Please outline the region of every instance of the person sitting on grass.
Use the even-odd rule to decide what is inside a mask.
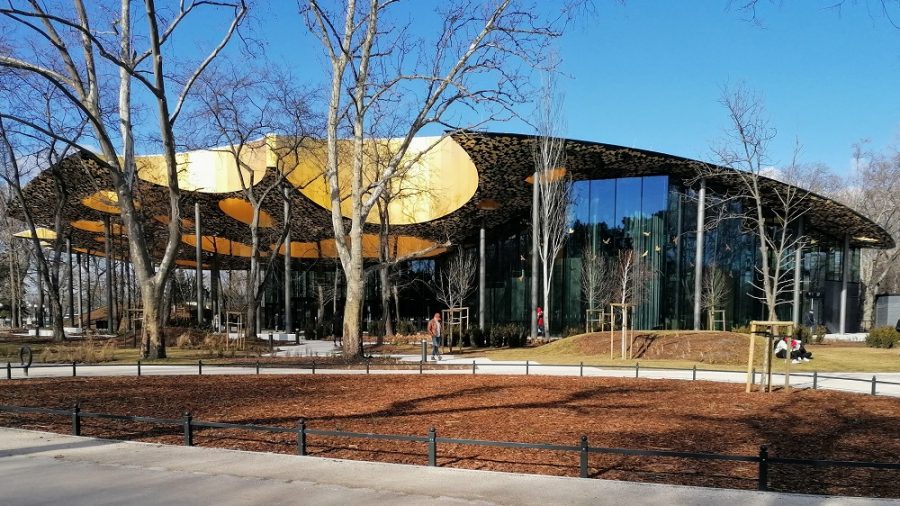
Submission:
[[[777,358],[784,359],[790,349],[790,356],[793,364],[797,364],[803,361],[808,362],[812,356],[812,354],[807,352],[801,341],[789,337],[785,337],[776,343],[775,351],[775,355]]]

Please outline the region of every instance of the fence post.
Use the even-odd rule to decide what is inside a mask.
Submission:
[[[476,362],[474,359],[472,362],[472,374],[475,375],[476,373]]]
[[[758,488],[759,491],[767,491],[768,489],[767,481],[768,471],[768,450],[767,445],[761,445],[759,449]]]
[[[436,457],[437,448],[436,439],[436,431],[434,427],[431,427],[428,434],[428,466],[437,466]]]
[[[76,363],[74,360],[72,363],[72,376],[75,377],[76,377]]]
[[[72,434],[75,436],[80,436],[81,434],[80,404],[77,400],[73,405],[72,412]]]
[[[639,364],[640,363],[636,362],[635,367],[635,378],[638,378],[639,376]]]
[[[815,391],[817,388],[817,371],[814,371],[813,374],[813,387],[812,387]]]
[[[141,362],[139,358],[137,361],[137,376],[140,377],[142,373],[141,368]]]
[[[752,369],[751,376],[751,385],[754,385],[755,383],[755,378],[756,374],[755,367]],[[761,377],[761,388],[763,382]]]
[[[192,421],[192,417],[190,412],[185,412],[183,416],[184,443],[185,446],[193,446]]]
[[[871,382],[871,395],[875,396],[876,394],[877,381],[875,375],[873,375]]]
[[[423,362],[427,361],[427,341],[423,339],[422,341],[421,339],[421,362]]]
[[[314,376],[316,372],[316,363],[314,359],[312,362],[312,367],[311,372]]]
[[[370,372],[370,359],[367,358],[366,361],[366,374],[368,375]]]
[[[530,361],[528,360],[526,360],[526,368],[525,375],[528,376],[529,374],[529,369]]]
[[[582,435],[580,442],[580,478],[588,478],[588,439],[586,435]]]
[[[582,377],[583,377],[583,362],[584,361],[580,362],[579,371],[579,376]]]
[[[260,373],[260,365],[258,360],[257,360],[255,365],[255,369],[256,375],[259,375]]]
[[[697,374],[697,368],[695,364],[692,369],[692,380],[696,380]]]
[[[202,375],[202,360],[198,360],[198,375]]]
[[[298,422],[297,443],[297,451],[298,455],[303,456],[307,455],[306,440],[306,428],[305,419],[301,418]]]
[[[12,379],[12,374],[11,363],[7,361],[6,368],[7,379],[10,380]]]
[[[423,362],[420,361],[419,366],[419,371],[420,375],[423,374]]]

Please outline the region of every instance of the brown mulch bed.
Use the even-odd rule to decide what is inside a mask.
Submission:
[[[552,443],[576,446],[583,433],[594,446],[756,455],[761,444],[769,444],[770,455],[814,459],[900,462],[900,399],[808,390],[768,394],[744,394],[742,385],[645,379],[463,376],[363,376],[319,375],[294,377],[244,376],[36,379],[1,383],[0,404],[66,408],[79,398],[84,411],[175,418],[190,410],[196,420],[296,427],[299,418],[306,418],[308,428],[390,434],[425,435],[433,425],[440,437]],[[589,461],[590,476],[597,478],[748,489],[756,488],[757,464],[747,463],[591,454]],[[805,493],[900,497],[900,471],[772,465],[769,480],[771,489]],[[440,466],[571,476],[578,476],[578,453],[443,444],[437,449]],[[309,451],[311,455],[426,465],[426,444],[417,443],[309,436]],[[296,452],[294,435],[218,429],[196,429],[196,445],[285,453]],[[91,436],[182,444],[181,428],[85,418],[82,433]],[[69,418],[0,413],[1,425],[69,433]]]

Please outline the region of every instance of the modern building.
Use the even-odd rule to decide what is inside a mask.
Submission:
[[[614,257],[619,250],[630,249],[645,272],[641,299],[634,312],[636,328],[684,329],[694,327],[695,276],[704,269],[717,269],[729,287],[724,309],[727,327],[766,317],[755,286],[758,249],[755,237],[738,218],[698,224],[698,210],[724,205],[729,215],[738,214],[747,203],[736,198],[721,204],[715,196],[732,195],[742,184],[737,172],[715,166],[711,177],[708,163],[645,150],[569,139],[563,171],[572,177],[574,196],[568,242],[556,262],[549,316],[555,333],[570,327],[584,328],[586,316],[581,284],[582,257],[587,250]],[[469,304],[474,314],[481,313],[486,324],[530,321],[531,219],[534,136],[467,131],[444,139],[418,138],[413,150],[428,151],[393,189],[394,198],[387,204],[393,256],[429,250],[405,272],[406,277],[427,279],[447,255],[446,243],[484,252],[485,274]],[[270,280],[263,313],[266,327],[282,326],[286,310],[294,328],[303,328],[320,315],[321,288],[334,284],[335,252],[327,189],[321,174],[324,158],[321,144],[308,143],[297,155],[285,156],[280,139],[268,139],[244,154],[245,185],[252,180],[255,192],[277,183],[277,170],[287,174],[284,201],[279,188],[262,204],[262,251],[268,258],[286,253],[270,248],[288,216],[291,262],[281,262]],[[800,226],[806,239],[799,265],[790,262],[791,293],[786,296],[782,318],[827,325],[830,331],[856,331],[859,319],[859,248],[891,248],[895,240],[878,225],[838,202],[809,193]],[[229,150],[207,150],[180,155],[184,244],[177,264],[206,272],[207,308],[223,312],[218,282],[223,272],[245,269],[250,252],[248,224],[253,211]],[[67,195],[58,198],[50,170],[36,176],[24,190],[29,203],[64,198],[65,235],[74,253],[100,255],[127,264],[126,238],[118,222],[117,199],[107,176],[92,153],[81,153],[65,159],[54,168],[67,184]],[[159,156],[139,159],[140,210],[146,218],[145,240],[162,247],[169,205]],[[414,283],[399,293],[401,318],[423,319],[438,305],[423,283]],[[378,255],[379,215],[375,209],[367,219],[364,255],[374,260]],[[38,204],[31,209],[37,223],[48,228],[53,224],[53,206]],[[381,311],[373,277],[364,318],[377,319]],[[786,184],[762,177],[762,189],[789,189]],[[326,319],[330,319],[333,305],[328,303]]]

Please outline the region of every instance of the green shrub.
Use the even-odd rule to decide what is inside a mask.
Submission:
[[[406,320],[401,320],[397,322],[396,329],[396,333],[402,335],[413,335],[417,333],[415,326],[412,321]]]
[[[495,325],[490,328],[490,342],[491,346],[498,348],[503,347],[505,343],[506,336],[505,325]]]
[[[468,332],[470,341],[473,346],[478,347],[485,347],[485,333],[480,328],[476,327],[471,327]]]
[[[507,340],[508,346],[512,348],[525,346],[527,342],[530,332],[524,326],[515,324],[510,324],[508,328]]]
[[[823,342],[826,331],[824,326],[819,325],[814,327],[800,326],[795,333],[795,337],[805,343],[812,343],[819,344]]]
[[[383,321],[378,320],[374,320],[369,322],[367,328],[369,336],[379,336],[383,337],[385,332],[384,331],[384,326]]]
[[[887,326],[872,328],[866,338],[866,343],[868,347],[885,348],[892,348],[900,343],[900,332],[898,332],[893,327]]]

